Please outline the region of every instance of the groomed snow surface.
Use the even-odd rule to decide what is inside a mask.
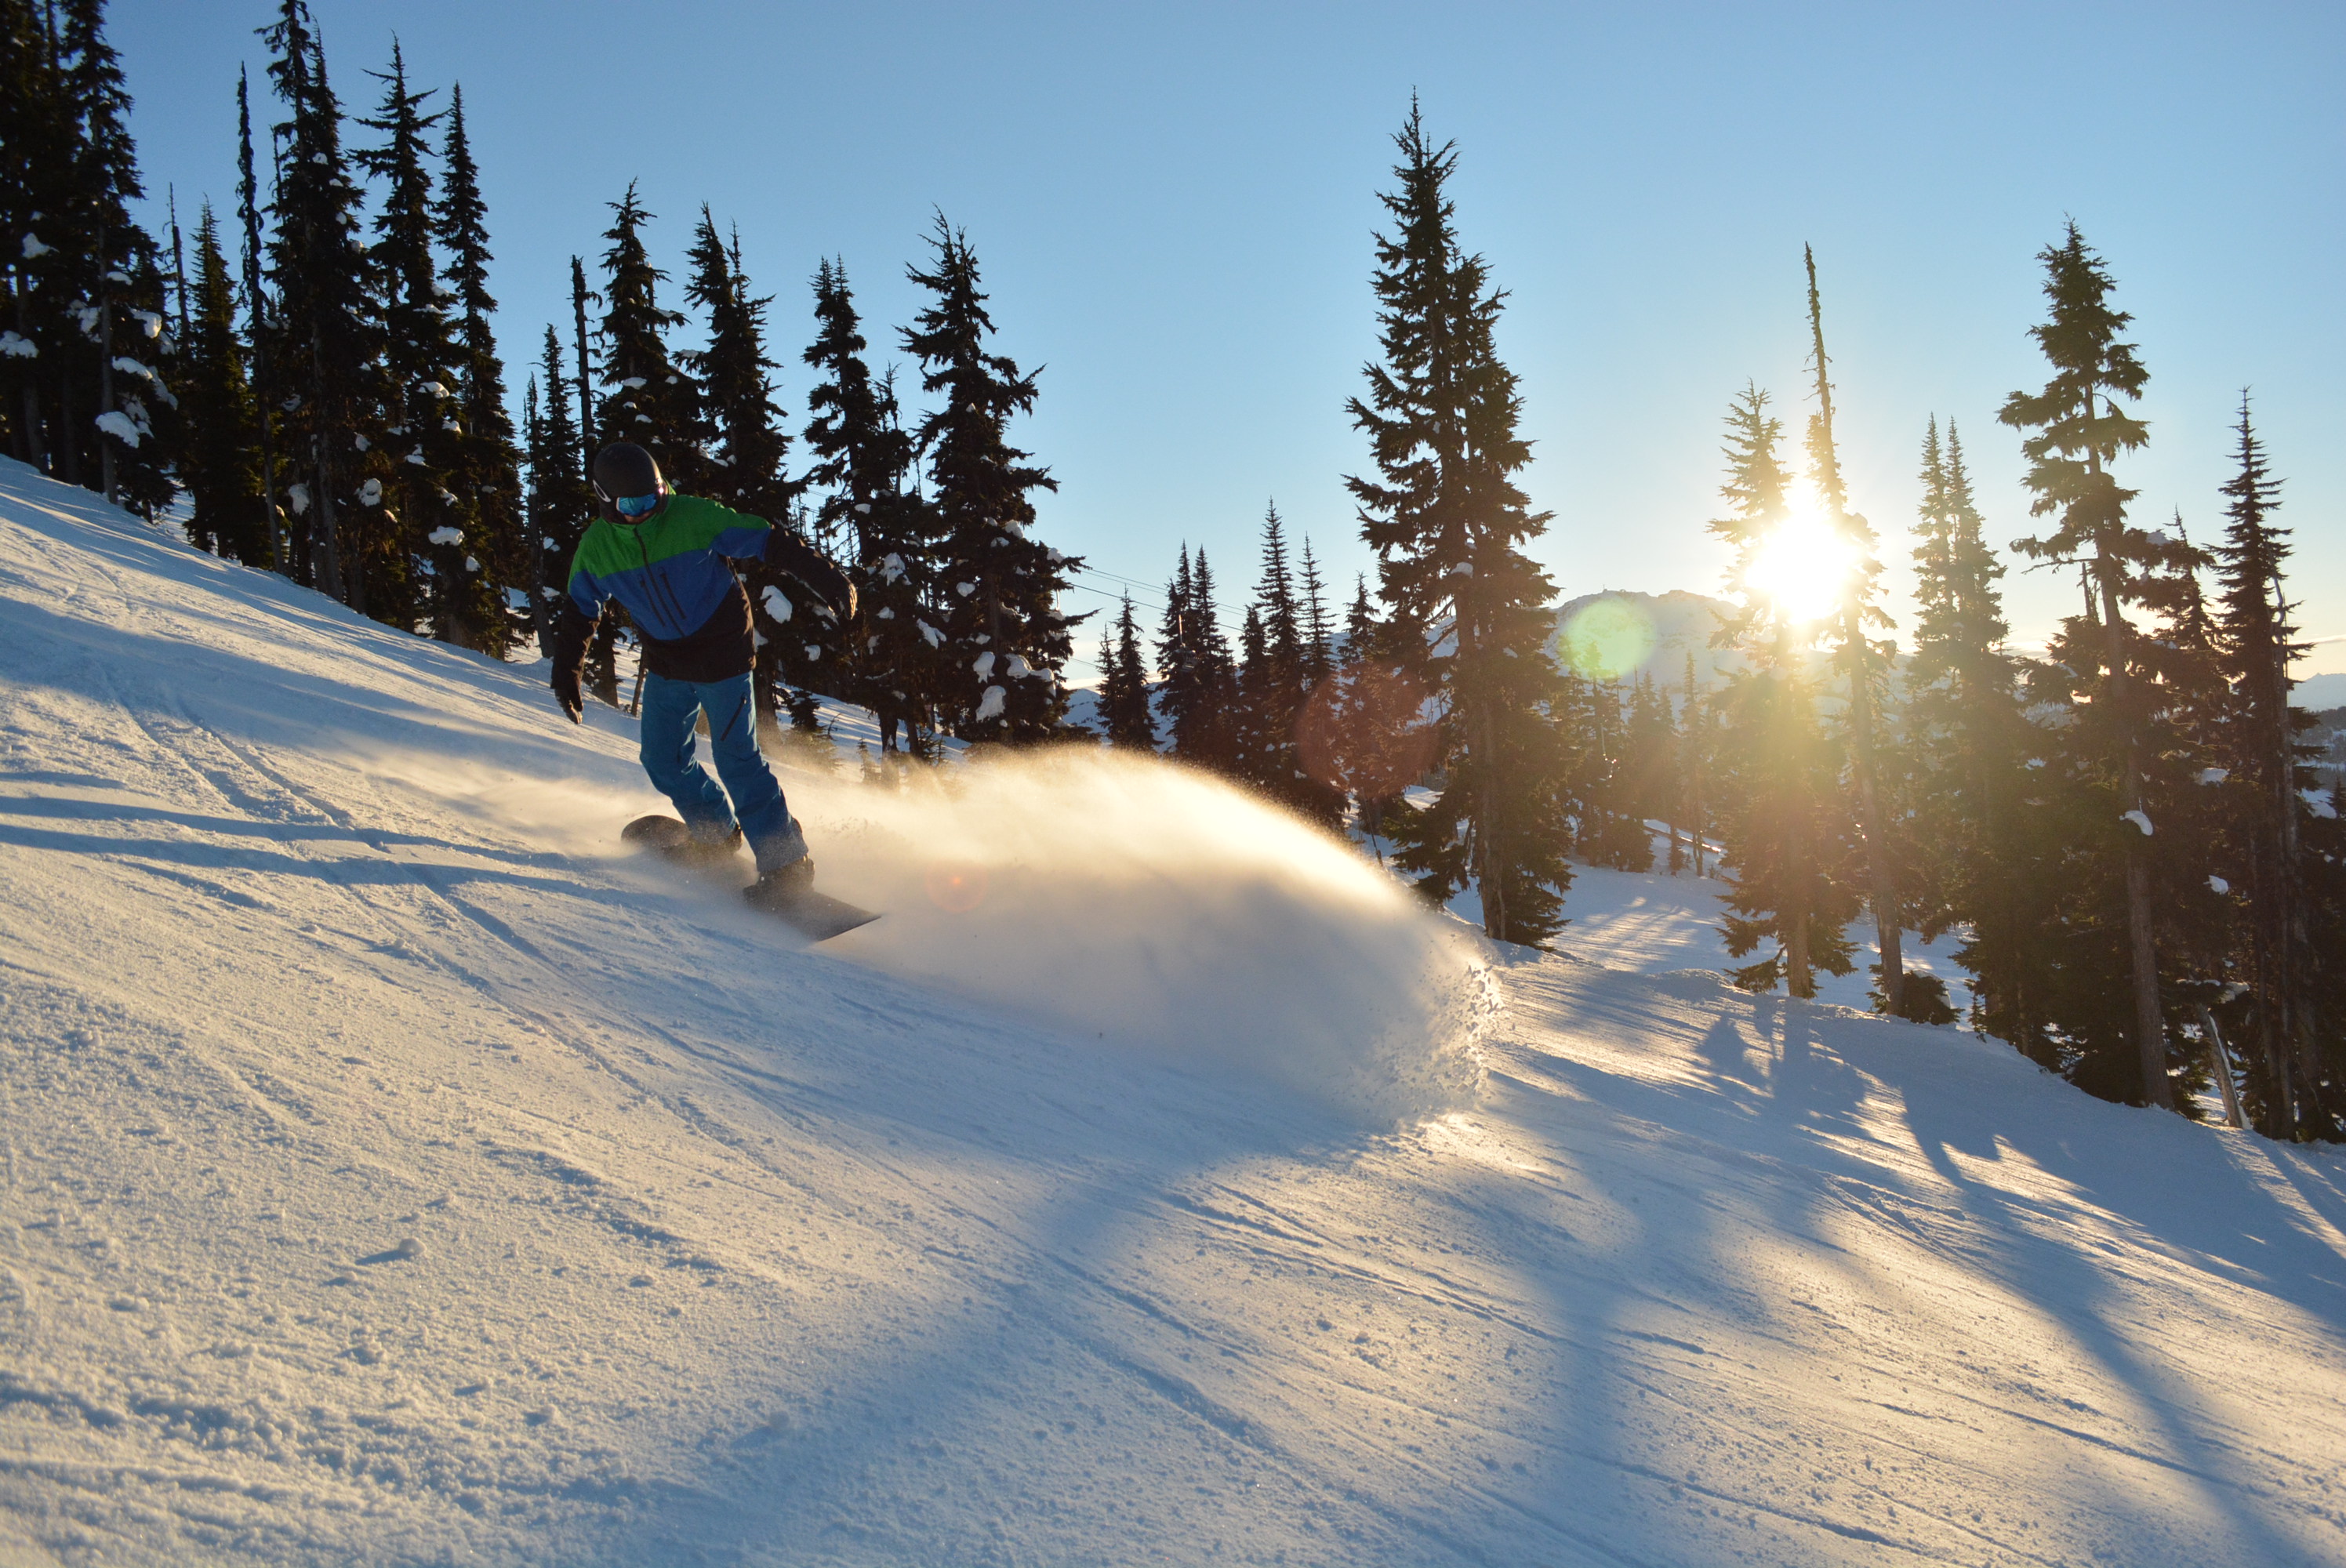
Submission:
[[[1369,863],[1214,784],[1170,769],[1066,756],[891,792],[799,753],[788,782],[831,889],[888,917],[821,950],[796,950],[726,890],[670,881],[617,854],[618,824],[654,808],[622,715],[562,724],[535,672],[390,633],[269,575],[209,559],[16,464],[0,465],[0,1564],[83,1563],[2337,1563],[2346,1558],[2346,1173],[2340,1157],[2093,1101],[1970,1035],[1735,993],[1692,961],[1708,901],[1685,895],[1678,930],[1567,932],[1597,962],[1502,951],[1411,904]]]

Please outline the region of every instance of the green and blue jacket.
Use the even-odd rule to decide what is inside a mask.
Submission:
[[[762,561],[801,578],[825,598],[844,581],[836,569],[795,538],[767,522],[702,497],[671,494],[658,510],[639,523],[617,523],[600,515],[588,526],[575,553],[556,651],[556,669],[575,668],[583,662],[587,636],[611,600],[622,604],[645,643],[646,668],[652,674],[697,683],[727,679],[750,671],[755,655],[749,599],[730,563]]]

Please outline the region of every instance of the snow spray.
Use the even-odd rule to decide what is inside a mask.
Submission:
[[[885,919],[829,944],[825,951],[910,978],[943,983],[1089,1036],[1258,1075],[1350,1114],[1386,1122],[1436,1113],[1471,1100],[1481,1077],[1474,1042],[1495,1008],[1496,989],[1472,938],[1452,931],[1384,873],[1330,835],[1218,779],[1183,767],[1104,750],[1064,748],[991,757],[958,769],[907,770],[901,788],[878,788],[835,776],[790,774],[785,785],[815,849],[821,886],[886,912]]]

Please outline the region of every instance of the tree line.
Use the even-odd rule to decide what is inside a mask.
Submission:
[[[1723,924],[1739,986],[1813,995],[1818,973],[1851,973],[1858,920],[1876,933],[1875,1006],[1924,1023],[1955,1019],[1943,982],[1903,968],[1902,936],[1954,933],[1971,992],[1967,1022],[2101,1097],[2192,1111],[2204,1092],[2271,1136],[2338,1139],[2346,1129],[2346,846],[2332,790],[2316,789],[2311,716],[2291,703],[2291,667],[2303,654],[2287,578],[2290,535],[2277,518],[2282,491],[2242,392],[2217,526],[2195,545],[2179,509],[2161,523],[2139,519],[2122,466],[2150,437],[2133,408],[2147,381],[2108,267],[2073,223],[2040,254],[2046,318],[2029,331],[2047,366],[2042,389],[2014,391],[1994,412],[2020,443],[2035,531],[2011,547],[2035,566],[2072,575],[2079,596],[2040,658],[2012,647],[2000,585],[2007,567],[1988,537],[1956,419],[1928,418],[1919,442],[1922,496],[1912,533],[1918,605],[1909,648],[1900,650],[1881,605],[1881,538],[1851,504],[1841,471],[1815,258],[1807,258],[1810,408],[1796,449],[1765,391],[1747,385],[1726,415],[1724,514],[1710,528],[1735,550],[1727,585],[1739,603],[1716,638],[1741,665],[1715,695],[1690,691],[1679,725],[1658,740],[1678,812],[1695,789],[1706,795],[1733,880]],[[1808,613],[1763,589],[1768,555],[1790,532],[1815,572],[1821,543],[1846,566],[1832,601]]]
[[[1523,549],[1547,527],[1513,481],[1529,458],[1515,381],[1494,346],[1504,293],[1459,242],[1446,188],[1456,152],[1433,144],[1413,107],[1376,254],[1381,353],[1351,410],[1376,466],[1348,483],[1380,576],[1331,641],[1313,587],[1296,598],[1276,512],[1264,522],[1263,570],[1235,659],[1217,626],[1208,564],[1184,551],[1168,592],[1158,702],[1172,754],[1232,774],[1303,812],[1389,838],[1398,870],[1434,902],[1474,888],[1489,935],[1544,946],[1562,930],[1573,860],[1643,871],[1656,854],[1647,823],[1664,823],[1669,870],[1701,869],[1714,841],[1729,880],[1722,921],[1738,986],[1804,997],[1859,962],[1852,926],[1872,927],[1876,1008],[1923,1023],[1956,1020],[1943,981],[1904,965],[1903,938],[1959,934],[1970,1023],[2100,1097],[2196,1111],[2203,1092],[2273,1137],[2346,1136],[2346,832],[2312,772],[2311,717],[2290,702],[2299,638],[2277,477],[2242,393],[2217,532],[2195,545],[2181,514],[2146,524],[2121,472],[2150,433],[2131,408],[2147,382],[2109,270],[2073,223],[2041,256],[2046,318],[2029,331],[2047,364],[2042,389],[2015,391],[1993,412],[2020,443],[2036,531],[2012,547],[2035,566],[2074,575],[2080,597],[2041,658],[2012,647],[2000,585],[2005,570],[1974,493],[1957,420],[1930,417],[1922,432],[1916,623],[1902,652],[1882,603],[1882,540],[1848,493],[1815,257],[1805,256],[1810,410],[1797,443],[1756,384],[1732,398],[1725,421],[1723,514],[1709,526],[1734,552],[1726,584],[1735,603],[1712,640],[1735,667],[1715,689],[1688,659],[1682,684],[1589,680],[1555,653],[1554,587]],[[1129,604],[1103,655],[1111,738],[1153,747]],[[1833,578],[1820,604],[1784,587]]]

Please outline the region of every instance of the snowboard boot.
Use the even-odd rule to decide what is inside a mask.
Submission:
[[[743,890],[744,899],[753,905],[770,910],[781,908],[796,901],[811,890],[815,867],[810,854],[795,861],[761,873],[756,881]]]

